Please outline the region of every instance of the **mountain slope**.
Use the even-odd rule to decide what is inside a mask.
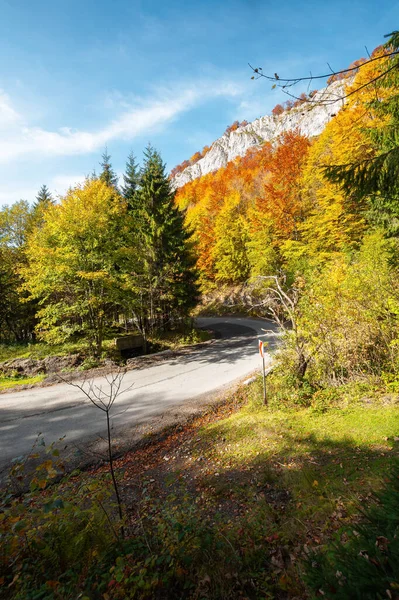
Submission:
[[[313,96],[311,102],[306,101],[290,110],[286,110],[279,116],[265,116],[235,130],[225,134],[214,142],[206,155],[194,164],[189,166],[173,178],[173,185],[178,188],[193,180],[222,167],[238,156],[244,156],[250,147],[259,146],[266,141],[271,141],[283,132],[297,129],[308,138],[319,135],[330,120],[340,109],[344,102],[343,97],[344,81],[337,81],[325,88],[316,92]]]

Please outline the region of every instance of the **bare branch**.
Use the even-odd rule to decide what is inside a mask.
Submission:
[[[399,50],[396,50],[377,57],[372,58],[357,66],[337,71],[332,70],[331,66],[327,63],[332,72],[326,74],[314,76],[313,75],[294,78],[284,78],[279,76],[278,79],[274,76],[267,75],[262,72],[261,73],[259,68],[254,68],[249,62],[248,64],[251,69],[257,76],[256,79],[261,77],[274,82],[278,81],[279,83],[279,87],[283,87],[280,84],[289,83],[296,84],[303,81],[311,81],[321,79],[326,79],[334,75],[342,75],[357,71],[367,65],[367,64],[399,54]]]
[[[328,62],[327,64],[331,71],[330,73],[314,76],[310,72],[310,76],[291,78],[282,78],[276,74],[273,76],[264,74],[261,68],[255,68],[249,63],[248,63],[254,74],[251,78],[256,79],[263,78],[274,83],[273,87],[279,87],[283,92],[291,98],[297,101],[303,100],[302,98],[288,91],[287,88],[293,87],[302,82],[309,82],[308,88],[312,81],[317,80],[324,79],[336,76],[352,76],[365,66],[373,62],[391,57],[399,54],[399,50],[385,53],[376,57],[371,57],[363,63],[349,68],[338,71],[334,71]],[[379,75],[348,93],[345,93],[332,98],[319,99],[309,98],[306,101],[308,105],[308,110],[312,110],[312,106],[323,105],[330,105],[335,104],[339,100],[343,101],[364,88],[375,83],[390,73],[393,69],[398,68],[398,64],[394,64],[385,70]]]
[[[118,396],[132,388],[133,384],[121,391],[121,387],[126,371],[125,369],[120,369],[114,374],[104,376],[110,390],[105,390],[102,385],[95,384],[93,380],[88,381],[85,377],[82,383],[65,381],[70,385],[80,390],[89,401],[97,408],[106,414],[108,458],[111,476],[117,501],[120,521],[120,528],[122,539],[125,535],[123,523],[123,516],[122,505],[114,468],[112,447],[111,432],[110,412]]]

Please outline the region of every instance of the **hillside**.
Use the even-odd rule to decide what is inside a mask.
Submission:
[[[359,201],[352,196],[353,184],[344,190],[325,175],[327,169],[342,165],[367,164],[375,155],[375,141],[384,122],[375,109],[376,92],[381,99],[390,97],[393,88],[389,82],[380,85],[377,92],[375,86],[369,84],[380,78],[384,68],[383,50],[377,49],[368,63],[351,72],[351,76],[332,83],[324,90],[310,93],[284,109],[278,105],[273,110],[273,115],[260,118],[252,123],[228,128],[224,135],[191,159],[191,165],[175,176],[177,205],[184,211],[196,250],[202,293],[223,286],[241,285],[257,276],[268,277],[282,273],[290,279],[313,268],[359,248],[369,227],[381,222],[381,210],[373,218],[367,210],[365,196]],[[387,212],[392,228],[395,222]],[[383,172],[376,169],[375,178]]]
[[[236,157],[243,157],[250,148],[259,147],[265,142],[271,142],[284,133],[297,129],[305,137],[312,138],[320,134],[331,119],[340,109],[344,102],[342,98],[344,87],[343,81],[336,81],[327,87],[318,91],[307,101],[302,102],[292,108],[284,110],[280,115],[266,115],[236,129],[231,131],[227,131],[211,145],[205,156],[173,177],[174,186],[179,188],[191,181],[225,166]]]

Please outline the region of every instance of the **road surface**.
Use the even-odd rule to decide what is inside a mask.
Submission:
[[[129,426],[137,426],[174,408],[216,391],[245,377],[261,366],[258,351],[258,338],[268,342],[271,350],[276,346],[278,335],[277,327],[269,322],[252,318],[198,318],[198,326],[213,328],[221,338],[175,356],[164,357],[159,363],[130,370],[125,374],[121,389],[127,390],[117,398],[111,414],[114,434]],[[0,470],[8,466],[13,458],[29,453],[40,432],[48,444],[65,435],[65,443],[71,444],[89,441],[105,434],[104,413],[92,406],[79,389],[65,383],[43,388],[38,387],[0,395]],[[99,379],[94,383],[107,387],[104,379]]]

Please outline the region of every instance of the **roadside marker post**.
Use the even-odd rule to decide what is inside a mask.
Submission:
[[[259,353],[262,359],[262,365],[263,385],[263,401],[264,405],[267,405],[266,384],[265,362],[264,351],[264,342],[260,340],[259,341]]]

